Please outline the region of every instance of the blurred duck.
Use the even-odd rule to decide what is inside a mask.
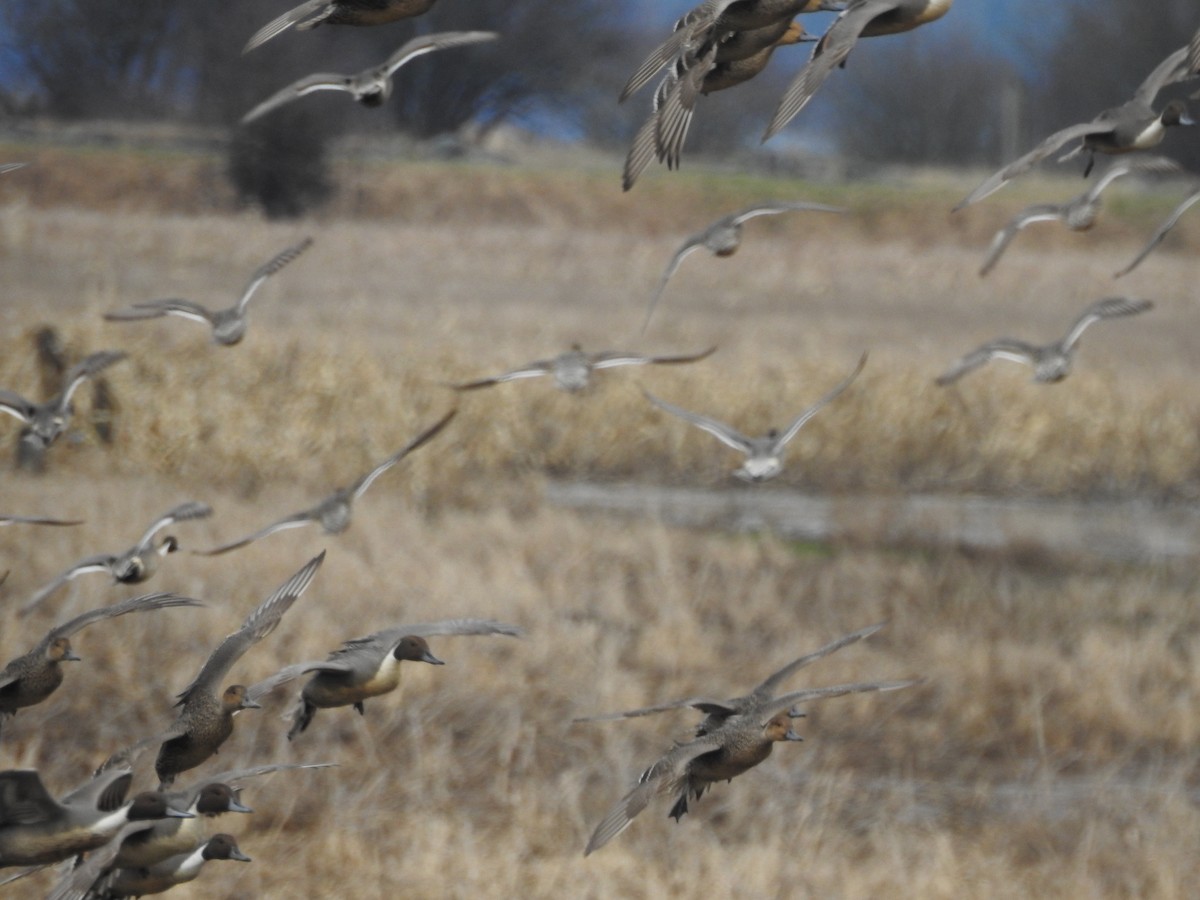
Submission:
[[[155,593],[135,598],[84,613],[52,629],[31,651],[9,662],[0,674],[0,725],[20,709],[38,704],[48,698],[62,683],[64,676],[60,664],[64,662],[82,660],[71,648],[70,637],[92,624],[129,613],[187,606],[200,606],[199,601],[169,593]]]
[[[255,292],[266,280],[297,257],[313,243],[310,237],[304,240],[282,251],[256,271],[235,305],[220,310],[210,310],[201,304],[182,299],[163,299],[136,303],[130,308],[105,313],[104,318],[110,321],[137,321],[173,315],[211,325],[214,343],[230,346],[238,344],[244,336],[247,326],[246,309]]]
[[[22,442],[29,442],[39,453],[49,447],[66,429],[73,414],[71,399],[76,390],[87,380],[111,365],[126,358],[126,354],[118,351],[102,351],[90,355],[67,371],[64,390],[56,397],[44,403],[34,403],[11,391],[0,389],[0,412],[8,413],[28,426],[21,438]]]
[[[8,163],[0,164],[0,174],[2,174],[22,168],[27,164],[23,162],[16,163]]]
[[[1114,278],[1122,277],[1137,268],[1141,263],[1163,240],[1169,231],[1174,227],[1185,212],[1200,199],[1200,188],[1189,195],[1179,204],[1159,227],[1154,234],[1131,263],[1115,274]]]
[[[731,717],[718,728],[689,742],[679,744],[642,773],[635,788],[626,795],[596,827],[584,851],[585,857],[601,848],[624,830],[655,797],[662,795],[674,797],[675,802],[669,814],[678,821],[687,812],[690,798],[698,799],[710,785],[720,781],[728,781],[768,759],[775,742],[803,740],[792,728],[787,710],[768,713],[769,706],[759,711]]]
[[[306,674],[315,673],[302,690],[288,734],[289,741],[307,729],[317,709],[351,706],[361,715],[365,715],[364,700],[396,690],[401,684],[401,661],[418,661],[441,666],[444,662],[433,655],[425,638],[437,635],[496,635],[519,636],[524,633],[519,627],[485,619],[453,619],[424,624],[404,625],[379,631],[365,637],[347,641],[324,661],[305,662],[288,666],[262,683],[266,691]]]
[[[782,470],[784,449],[808,420],[842,393],[857,377],[865,365],[868,354],[864,353],[855,369],[849,376],[802,413],[782,432],[772,428],[762,437],[752,438],[717,420],[685,410],[643,391],[648,400],[668,412],[711,434],[726,445],[744,454],[746,458],[743,463],[733,474],[740,479],[750,482],[762,482],[777,476]]]
[[[440,432],[456,414],[457,410],[452,410],[440,420],[346,488],[339,489],[315,506],[288,516],[238,540],[204,551],[195,551],[201,555],[218,555],[241,547],[278,531],[299,527],[312,523],[319,523],[327,534],[338,534],[348,527],[351,519],[352,505],[370,486],[381,475],[413,451],[427,442]]]
[[[258,685],[231,685],[220,696],[216,692],[220,682],[236,662],[255,644],[270,634],[278,625],[282,617],[309,585],[324,559],[324,551],[303,567],[250,613],[240,628],[229,636],[214,650],[193,681],[180,693],[176,705],[181,709],[173,726],[161,735],[163,740],[155,764],[161,790],[170,786],[178,774],[199,765],[212,756],[232,733],[234,716],[243,709],[260,707],[257,698],[265,691]]]
[[[228,834],[220,833],[209,838],[198,848],[190,852],[176,855],[149,867],[120,869],[105,878],[102,883],[91,895],[99,900],[113,900],[117,898],[138,897],[165,892],[176,886],[189,882],[197,878],[206,863],[212,860],[230,860],[248,862],[253,861],[240,850],[234,837]],[[66,900],[72,894],[52,894],[50,900]]]
[[[104,845],[129,821],[153,820],[169,817],[189,817],[189,813],[171,807],[164,795],[158,792],[143,792],[129,802],[109,811],[98,808],[89,792],[79,790],[57,802],[49,793],[35,770],[9,770],[0,773],[0,867],[54,863]]]
[[[625,162],[622,187],[628,192],[652,158],[666,163],[669,169],[678,168],[698,96],[733,87],[758,75],[766,67],[776,47],[814,40],[798,22],[788,22],[781,35],[775,24],[754,32],[721,31],[699,45],[694,52],[681,56],[656,89],[651,114],[635,136]],[[722,58],[723,49],[731,44],[736,58]],[[743,57],[736,54],[757,44],[761,46]]]
[[[845,10],[846,3],[826,0],[711,0],[693,9],[676,21],[672,35],[643,61],[624,87],[619,97],[620,103],[646,85],[662,68],[702,55],[702,48],[709,44],[718,44],[715,61],[719,63],[744,59],[774,45],[793,27],[793,17],[802,13]],[[752,21],[759,23],[755,25],[745,24]]]
[[[246,124],[295,99],[317,91],[334,90],[347,92],[357,101],[367,107],[379,107],[389,98],[393,88],[392,75],[405,64],[422,55],[438,50],[497,39],[499,35],[493,32],[472,31],[468,32],[445,32],[414,38],[403,45],[381,65],[367,69],[354,75],[323,73],[306,76],[289,85],[255,107],[242,118],[242,124]]]
[[[953,0],[852,0],[815,46],[811,59],[787,88],[763,137],[764,142],[782,129],[806,106],[835,68],[842,66],[859,38],[901,33],[939,19],[949,11]]]
[[[780,685],[799,670],[828,656],[836,651],[867,638],[881,629],[885,623],[879,623],[847,635],[793,661],[773,673],[746,695],[726,700],[703,697],[694,697],[626,711],[575,718],[572,722],[581,723],[640,717],[666,711],[684,708],[693,708],[705,713],[705,719],[696,727],[695,736],[701,737],[717,729],[732,716],[746,714],[755,708],[774,701]],[[913,685],[913,681],[846,684],[793,692],[786,695],[795,717],[799,717],[798,704],[855,693],[893,690]]]
[[[147,581],[157,570],[161,559],[179,549],[178,539],[169,535],[156,542],[155,535],[164,528],[176,522],[198,519],[211,515],[212,509],[202,502],[188,501],[174,508],[155,521],[133,547],[120,554],[98,554],[82,559],[36,592],[21,609],[22,616],[34,609],[47,597],[61,586],[81,575],[92,572],[107,572],[115,583],[135,584]]]
[[[1116,179],[1134,172],[1156,172],[1161,173],[1181,171],[1181,167],[1173,161],[1162,157],[1152,156],[1119,161],[1110,165],[1087,191],[1062,204],[1035,204],[1024,209],[996,234],[990,247],[988,256],[980,270],[980,276],[986,276],[995,265],[1013,238],[1026,226],[1035,222],[1059,221],[1072,231],[1086,231],[1094,226],[1102,205],[1100,194]]]
[[[590,385],[592,375],[596,371],[619,366],[660,364],[679,364],[695,362],[706,358],[717,350],[715,345],[699,353],[681,356],[649,356],[626,352],[610,351],[587,353],[582,350],[579,344],[573,344],[571,349],[551,359],[533,361],[521,367],[499,375],[475,381],[450,385],[457,391],[473,390],[515,380],[550,375],[554,377],[556,387],[570,393],[582,391]]]
[[[1089,326],[1104,319],[1140,314],[1152,308],[1152,301],[1125,297],[1102,299],[1087,307],[1073,325],[1067,335],[1060,340],[1046,345],[1034,345],[1014,338],[1000,338],[986,343],[957,361],[943,374],[935,380],[938,385],[948,385],[995,358],[1028,364],[1034,368],[1034,382],[1053,383],[1061,381],[1069,374],[1080,337]]]
[[[702,231],[688,237],[675,252],[664,271],[652,300],[642,327],[643,333],[668,282],[686,257],[697,250],[704,249],[719,257],[731,257],[740,247],[742,235],[742,225],[754,217],[779,214],[792,211],[846,212],[840,208],[801,201],[776,201],[753,205],[720,218],[709,225]]]
[[[190,819],[168,819],[143,824],[139,827],[126,826],[112,841],[88,855],[87,860],[65,875],[49,896],[54,900],[81,900],[110,896],[111,885],[118,876],[117,870],[139,870],[159,865],[180,854],[188,855],[203,847],[206,841],[204,822],[226,813],[253,813],[251,809],[243,805],[238,797],[239,783],[245,779],[281,770],[324,768],[329,765],[274,764],[223,772],[212,776],[184,791],[172,792],[166,795],[173,805],[186,809],[195,817]]]
[[[693,698],[620,713],[574,720],[585,721],[639,716],[677,708],[694,707],[706,714],[691,742],[681,743],[641,774],[638,785],[626,795],[595,829],[585,850],[585,856],[599,849],[625,829],[656,795],[676,797],[669,815],[679,821],[688,811],[690,800],[698,800],[713,782],[729,780],[767,759],[777,741],[801,741],[789,722],[804,715],[797,704],[854,693],[898,690],[918,683],[914,680],[849,684],[800,691],[774,696],[783,681],[800,669],[880,630],[882,623],[852,633],[795,660],[771,675],[747,695],[725,701],[702,698]]]
[[[993,174],[954,207],[956,211],[981,200],[998,190],[1011,180],[1028,171],[1041,161],[1072,140],[1082,139],[1078,146],[1060,158],[1060,162],[1082,153],[1089,154],[1084,176],[1090,174],[1096,153],[1118,154],[1150,149],[1162,142],[1167,128],[1194,124],[1183,101],[1172,100],[1159,112],[1154,111],[1152,104],[1157,95],[1164,87],[1188,77],[1187,62],[1189,47],[1184,47],[1174,52],[1155,68],[1136,90],[1132,99],[1120,106],[1103,111],[1090,122],[1073,125],[1054,133],[1029,152]]]
[[[247,53],[286,30],[294,26],[297,31],[308,30],[323,25],[345,25],[364,26],[384,24],[421,15],[429,11],[437,0],[309,0],[271,21],[252,36],[241,52]]]

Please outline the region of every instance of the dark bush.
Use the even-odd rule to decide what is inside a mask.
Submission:
[[[258,205],[269,219],[295,218],[323,204],[331,195],[334,187],[328,164],[325,138],[305,111],[284,108],[237,130],[229,148],[227,174],[242,205]]]

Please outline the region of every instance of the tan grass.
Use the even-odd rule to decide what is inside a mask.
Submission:
[[[1157,568],[1070,569],[943,553],[800,547],[766,536],[733,537],[593,518],[543,507],[539,489],[546,475],[723,485],[735,461],[711,439],[647,406],[636,386],[752,430],[791,416],[847,373],[863,348],[873,355],[860,381],[797,438],[783,483],[824,490],[885,489],[1189,496],[1195,491],[1198,428],[1189,265],[1168,252],[1131,287],[1160,301],[1153,314],[1089,333],[1075,375],[1044,389],[1014,370],[977,373],[952,392],[933,389],[932,377],[960,351],[999,332],[1054,336],[1087,301],[1107,291],[1108,255],[1018,246],[987,283],[973,276],[980,249],[930,242],[924,233],[809,239],[801,217],[752,233],[733,260],[689,259],[642,344],[634,341],[646,296],[679,234],[564,230],[558,221],[421,224],[340,220],[271,226],[248,216],[177,216],[42,209],[37,204],[0,209],[0,256],[11,301],[0,308],[0,385],[30,391],[36,384],[27,335],[46,318],[61,326],[74,352],[119,345],[132,359],[110,371],[121,407],[117,448],[56,444],[45,478],[0,473],[2,511],[86,517],[79,529],[0,529],[0,568],[12,568],[0,613],[0,652],[20,654],[56,620],[124,594],[87,575],[26,621],[12,607],[79,556],[128,546],[153,517],[184,498],[210,501],[217,514],[173,529],[187,549],[213,545],[304,506],[352,479],[458,402],[454,426],[370,489],[344,536],[290,530],[222,558],[175,554],[148,588],[181,590],[211,606],[132,617],[83,631],[67,687],[5,728],[5,766],[38,766],[53,790],[67,789],[113,748],[170,721],[172,696],[253,605],[322,547],[331,551],[323,571],[277,632],[240,662],[231,678],[249,680],[391,623],[465,615],[493,616],[528,628],[526,640],[459,638],[432,642],[446,668],[411,666],[404,695],[369,701],[363,720],[348,710],[322,711],[294,746],[282,739],[290,691],[246,715],[212,767],[274,759],[340,762],[336,771],[281,775],[246,789],[254,817],[218,820],[257,861],[215,866],[180,896],[643,897],[686,896],[1187,897],[1196,883],[1197,620],[1194,575]],[[710,792],[678,826],[656,805],[605,850],[584,861],[580,852],[595,822],[695,718],[682,712],[633,722],[570,726],[569,717],[701,693],[740,694],[780,664],[842,633],[887,619],[882,633],[815,666],[796,685],[921,676],[926,682],[904,692],[833,700],[810,708],[803,744],[783,747],[755,771]],[[698,366],[603,373],[591,394],[572,398],[534,381],[456,397],[441,382],[490,374],[571,343],[683,352],[719,342],[721,352]],[[100,311],[157,295],[229,303],[253,268],[302,233],[314,233],[315,247],[262,290],[243,345],[221,349],[187,321],[104,324]]]

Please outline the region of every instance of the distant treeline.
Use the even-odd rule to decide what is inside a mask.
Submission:
[[[327,93],[304,101],[304,118],[323,135],[399,128],[419,138],[457,131],[469,123],[478,132],[506,120],[608,146],[624,145],[647,112],[650,90],[619,106],[614,97],[641,57],[663,37],[661,25],[639,27],[633,0],[444,0],[418,19],[375,28],[323,27],[302,33],[286,32],[243,57],[242,45],[259,27],[293,5],[292,0],[114,2],[110,0],[4,0],[0,21],[6,33],[5,70],[20,73],[25,95],[0,87],[0,101],[12,115],[31,112],[62,118],[165,118],[212,125],[233,125],[253,104],[298,77],[316,71],[353,73],[381,60],[416,32],[487,29],[501,32],[503,40],[464,51],[431,54],[396,74],[396,94],[374,115]],[[1030,16],[1030,52],[1006,52],[1000,38],[983,45],[954,13],[926,30],[863,42],[825,88],[829,99],[789,129],[792,137],[827,135],[851,158],[918,164],[991,164],[1027,148],[1047,133],[1124,101],[1150,70],[1200,28],[1196,0],[1157,0],[1152,5],[1118,0],[1090,0],[1056,7],[1054,29]],[[745,86],[703,99],[689,143],[691,154],[753,148],[783,87],[810,52],[804,46],[781,49],[764,76]],[[1200,166],[1200,136],[1180,128],[1163,149],[1193,167]],[[813,30],[821,30],[828,17],[813,17]]]

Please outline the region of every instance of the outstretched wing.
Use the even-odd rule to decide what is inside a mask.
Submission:
[[[1103,319],[1135,315],[1153,308],[1152,301],[1130,297],[1114,297],[1100,300],[1087,307],[1074,324],[1062,342],[1063,352],[1069,352],[1078,341],[1085,330],[1094,323]]]
[[[291,27],[313,16],[318,20],[325,18],[334,10],[333,0],[306,0],[308,1],[274,19],[254,33],[242,50],[243,55],[247,53]]]
[[[869,355],[864,351],[853,372],[801,414],[779,437],[776,443],[776,448],[782,448],[794,437],[805,423],[848,388],[862,371]]]
[[[765,700],[774,696],[780,684],[797,671],[845,647],[858,642],[876,633],[888,623],[881,622],[839,638],[806,655],[795,660],[770,675],[751,692],[750,697],[756,700]]]
[[[0,527],[15,524],[28,524],[50,526],[72,526],[82,524],[84,520],[63,520],[50,518],[27,516],[0,516]]]
[[[1057,204],[1038,204],[1026,208],[1006,224],[1004,228],[997,232],[989,248],[988,256],[979,271],[980,277],[987,276],[1014,237],[1026,226],[1032,223],[1042,221],[1053,221],[1061,218],[1063,207]]]
[[[1115,274],[1113,278],[1119,278],[1135,269],[1162,241],[1166,235],[1175,225],[1186,211],[1200,199],[1200,188],[1183,200],[1160,226],[1148,242],[1130,264]]]
[[[169,592],[157,592],[123,601],[119,603],[86,612],[51,630],[43,642],[48,644],[59,638],[69,637],[91,624],[106,619],[118,617],[131,612],[148,611],[175,607],[204,606],[200,601]]]
[[[241,124],[248,124],[269,112],[293,100],[313,92],[324,90],[338,90],[354,94],[354,77],[335,73],[317,73],[302,78],[281,89],[253,108],[241,118]]]
[[[35,415],[37,408],[34,404],[15,392],[0,389],[0,412],[5,412],[25,423],[29,423]]]
[[[577,723],[618,720],[616,719],[639,717],[677,709],[690,708],[696,708],[708,713],[718,712],[727,715],[733,715],[738,711],[725,701],[699,697],[694,697],[631,710],[572,718],[572,722]]]
[[[744,453],[751,452],[751,442],[745,435],[728,425],[712,418],[685,410],[666,401],[660,399],[643,389],[643,393],[649,401],[670,413],[682,419],[711,434],[723,443],[732,448]]]
[[[238,630],[227,636],[210,656],[194,680],[178,696],[177,705],[185,705],[193,693],[214,690],[235,662],[253,645],[267,636],[276,628],[284,614],[309,585],[326,556],[323,552],[310,561],[253,610]]]
[[[886,681],[844,684],[820,688],[808,689],[786,694],[773,699],[754,709],[754,713],[764,723],[783,710],[790,710],[794,716],[802,712],[796,708],[799,704],[857,693],[890,691],[905,688],[920,683],[922,679],[911,679],[900,681]]]
[[[111,568],[117,557],[104,554],[99,554],[82,559],[34,593],[30,598],[20,609],[20,614],[25,615],[36,607],[47,597],[64,584],[80,575],[95,572],[111,572]]]
[[[421,433],[402,448],[359,479],[348,491],[352,500],[357,500],[369,487],[374,480],[410,453],[429,441],[443,429],[457,413],[457,409],[453,409],[437,422]]]
[[[554,369],[554,360],[539,360],[497,376],[464,383],[459,383],[450,385],[453,389],[461,391],[477,389],[514,380],[536,377],[552,373]]]
[[[943,386],[953,382],[997,357],[1033,364],[1037,356],[1038,348],[1026,342],[1010,338],[999,338],[983,345],[959,359],[945,372],[936,379],[936,383]]]
[[[204,503],[196,501],[189,501],[175,507],[154,522],[147,530],[138,542],[138,547],[146,547],[157,532],[175,522],[202,518],[212,515],[212,508]]]
[[[417,57],[437,50],[495,40],[500,36],[497,32],[477,31],[447,31],[423,36],[411,39],[403,45],[389,57],[382,67],[387,76],[391,76],[401,67]]]
[[[716,351],[717,347],[714,345],[696,354],[669,356],[649,356],[638,354],[609,351],[594,354],[591,359],[592,368],[599,369],[627,365],[658,364],[675,364],[688,363],[705,359]]]
[[[1075,125],[1056,132],[1044,140],[1035,148],[990,176],[952,209],[956,211],[981,200],[1003,187],[1008,181],[1028,171],[1041,161],[1071,140],[1112,130],[1112,123],[1099,120]]]
[[[201,304],[184,299],[170,298],[135,303],[130,307],[105,313],[104,318],[109,321],[135,321],[173,315],[206,324],[211,325],[213,317],[211,312]]]
[[[752,218],[764,215],[773,215],[791,211],[815,211],[839,213],[845,213],[846,209],[821,204],[802,201],[775,201],[751,206],[727,217],[727,224],[735,226],[740,225]]]
[[[834,69],[846,59],[864,29],[876,16],[893,10],[897,5],[896,0],[859,0],[841,13],[815,46],[811,58],[787,88],[763,136],[764,142],[788,124],[809,102]]]
[[[298,243],[282,251],[256,270],[244,290],[237,304],[238,313],[243,312],[255,291],[272,275],[279,271],[305,251],[312,243],[312,237],[307,237]]]
[[[66,409],[74,392],[84,381],[117,362],[126,358],[126,353],[119,351],[102,351],[92,354],[68,370],[66,377],[66,387],[58,402],[59,409]]]
[[[585,856],[599,849],[622,832],[657,794],[669,792],[686,771],[687,764],[697,757],[718,748],[723,737],[708,735],[678,746],[655,762],[643,775],[637,786],[627,794],[621,800],[596,827],[584,851]]]
[[[237,549],[263,537],[279,531],[303,526],[320,519],[315,508],[298,512],[273,523],[259,530],[234,541],[209,550],[203,550],[191,551],[197,554],[209,556],[222,554]]]

